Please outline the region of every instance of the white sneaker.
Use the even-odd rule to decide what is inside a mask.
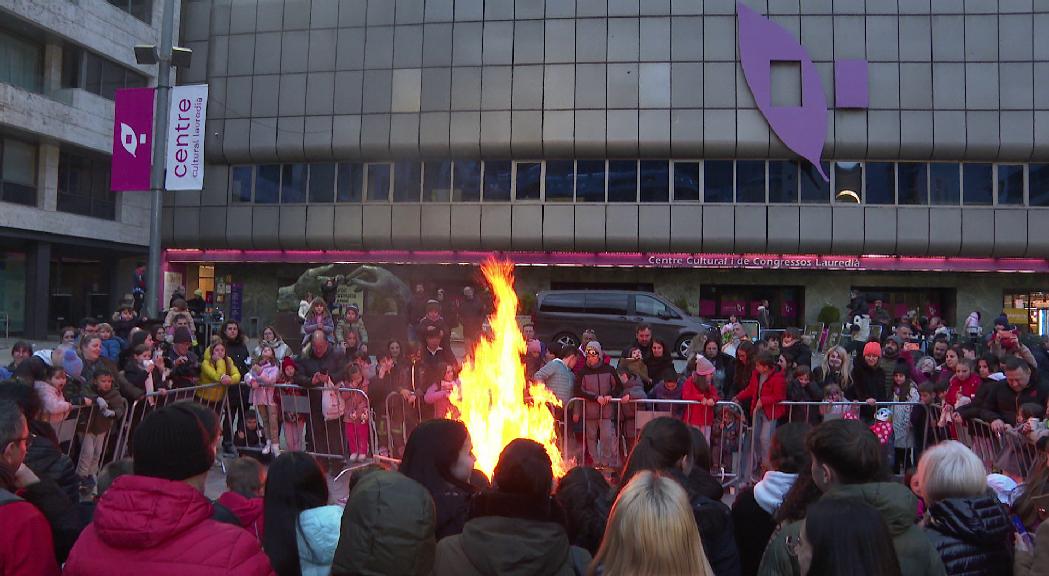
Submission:
[[[359,456],[357,453],[353,453],[349,456],[348,460],[349,464],[357,461]]]
[[[281,450],[278,444],[274,443],[271,447],[271,453],[274,457],[275,458],[279,456],[281,452]]]
[[[261,452],[264,456],[270,454],[272,447],[271,441],[267,441]]]

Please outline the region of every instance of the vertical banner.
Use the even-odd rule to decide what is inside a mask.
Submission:
[[[208,93],[208,84],[178,86],[171,89],[166,156],[166,170],[165,189],[170,190],[201,190],[203,186],[206,108]]]
[[[242,322],[243,304],[243,284],[239,283],[233,283],[229,285],[230,287],[230,318],[238,322]]]
[[[116,90],[111,169],[111,189],[115,191],[143,191],[150,190],[151,160],[153,141],[154,101],[154,88],[131,88]]]

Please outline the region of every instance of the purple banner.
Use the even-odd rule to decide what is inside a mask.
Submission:
[[[115,96],[115,105],[111,173],[111,189],[115,191],[144,191],[150,189],[151,161],[153,142],[154,88],[117,89]]]

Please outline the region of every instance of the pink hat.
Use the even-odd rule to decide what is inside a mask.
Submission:
[[[882,356],[882,350],[881,345],[875,341],[871,341],[866,343],[863,349],[863,356],[873,355]]]
[[[715,370],[714,366],[706,357],[699,355],[696,359],[695,373],[702,376],[706,376],[714,374]]]

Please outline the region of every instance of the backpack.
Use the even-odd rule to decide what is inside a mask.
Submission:
[[[325,420],[336,420],[342,417],[345,411],[345,401],[339,393],[334,384],[326,383],[322,392],[322,413]]]

